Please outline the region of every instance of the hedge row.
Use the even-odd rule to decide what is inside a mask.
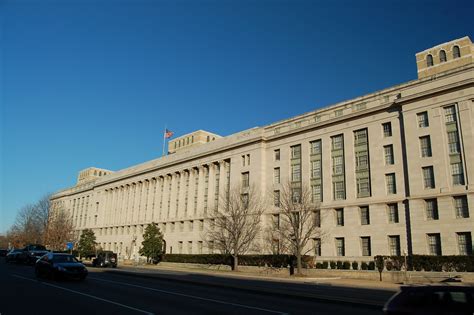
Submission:
[[[474,256],[441,256],[419,255],[412,255],[407,257],[408,270],[423,271],[439,271],[454,272],[452,271],[461,272],[474,272]],[[382,257],[385,269],[389,271],[392,270],[398,271],[404,269],[405,263],[405,256],[376,256],[375,261],[378,257]]]

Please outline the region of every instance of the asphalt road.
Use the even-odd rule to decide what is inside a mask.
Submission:
[[[342,303],[317,299],[300,298],[281,295],[273,296],[257,283],[252,290],[232,288],[218,285],[198,284],[185,280],[193,275],[180,274],[180,279],[165,279],[124,275],[102,269],[89,268],[89,275],[85,282],[36,280],[33,267],[6,263],[1,258],[0,263],[0,315],[21,314],[138,314],[279,314],[381,314],[380,309],[360,304]],[[333,288],[326,294],[337,295],[337,290]],[[293,284],[287,288],[295,291],[299,284]],[[286,284],[275,283],[275,287]],[[338,294],[349,294],[343,291]],[[267,280],[266,285],[272,285]]]

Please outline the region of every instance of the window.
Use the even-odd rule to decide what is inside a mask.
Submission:
[[[341,175],[345,172],[343,172],[344,168],[343,161],[343,156],[335,156],[332,158],[333,162],[333,175]]]
[[[418,127],[421,128],[425,128],[429,126],[428,114],[426,111],[417,114]]]
[[[280,207],[280,192],[279,190],[275,190],[274,193],[274,206],[279,207]]]
[[[321,163],[318,159],[317,161],[312,161],[311,164],[311,178],[320,178],[321,176]]]
[[[275,184],[279,184],[280,182],[280,168],[274,168],[274,182]]]
[[[247,194],[241,194],[241,201],[244,208],[244,209],[248,209],[249,203],[249,195]]]
[[[344,209],[342,208],[338,208],[340,209],[335,209],[336,217],[336,225],[339,226],[344,226]]]
[[[435,233],[431,234],[427,234],[428,247],[428,251],[429,255],[433,255],[438,256],[442,255],[441,248],[441,243],[440,234],[438,233]]]
[[[386,180],[386,184],[387,194],[396,194],[396,184],[395,173],[385,174]]]
[[[246,162],[246,158],[245,155],[243,155],[241,156],[242,160],[242,166],[245,166]]]
[[[368,168],[368,151],[357,151],[359,152],[355,152],[355,159],[356,171],[363,170],[367,170]]]
[[[471,234],[470,232],[459,232],[461,233],[457,233],[458,245],[459,251],[459,255],[471,255],[473,254],[473,250]]]
[[[293,188],[292,191],[292,202],[295,203],[300,203],[301,201],[301,193],[300,189],[297,188]]]
[[[275,151],[274,149],[274,160],[276,161],[280,161],[280,149],[276,149]]]
[[[312,185],[311,188],[312,197],[312,201],[313,203],[320,202],[322,201],[321,194],[321,185]]]
[[[389,236],[389,247],[390,255],[395,256],[399,256],[401,255],[400,240],[400,236],[398,235],[393,235]]]
[[[455,122],[456,122],[456,110],[454,105],[443,108],[445,112],[445,117],[446,123]]]
[[[343,181],[339,181],[337,182],[333,182],[333,186],[334,200],[341,200],[345,199],[345,190],[344,183]]]
[[[454,46],[453,49],[453,59],[458,58],[462,57],[461,56],[461,55],[460,51],[459,46]]]
[[[427,199],[426,201],[425,199],[425,204],[426,214],[427,220],[438,220],[439,218],[438,210],[437,199]]]
[[[332,150],[338,150],[343,148],[343,136],[342,134],[340,135],[334,136],[331,138],[332,142]]]
[[[299,145],[295,145],[297,146],[291,146],[291,158],[294,159],[299,159],[301,156],[301,146]]]
[[[321,149],[321,140],[316,140],[318,141],[314,141],[310,142],[311,152],[311,154],[321,154],[322,150]]]
[[[356,183],[357,192],[357,196],[358,198],[369,197],[370,195],[370,185],[369,178],[357,178]]]
[[[447,60],[446,53],[443,49],[442,51],[441,49],[439,57],[440,59],[441,64],[442,62],[446,62]]]
[[[361,237],[361,244],[362,252],[362,256],[371,256],[371,242],[370,237]]]
[[[383,123],[382,125],[383,129],[383,133],[384,137],[391,137],[392,135],[392,129],[391,122],[386,122],[388,123]]]
[[[448,139],[448,141],[449,153],[452,154],[460,153],[460,149],[458,133],[457,131],[450,131],[447,133]]]
[[[299,164],[293,164],[295,165],[291,165],[291,171],[292,171],[291,175],[291,179],[293,182],[302,180],[301,179],[301,165]]]
[[[321,256],[321,239],[319,238],[315,238],[314,241],[315,256]]]
[[[427,67],[429,67],[433,66],[433,58],[431,54],[430,54],[426,56],[428,57],[426,59],[427,65]]]
[[[344,238],[336,238],[336,255],[339,256],[345,256],[345,245]]]
[[[341,109],[337,109],[339,110],[335,110],[335,117],[339,117],[343,115],[343,110]]]
[[[245,187],[249,187],[249,172],[244,172],[246,173],[242,173],[242,187],[247,188]]]
[[[365,207],[360,207],[361,225],[369,225],[370,223],[370,216],[369,207],[367,206],[363,206]]]
[[[393,165],[394,163],[393,145],[388,145],[384,147],[385,165]]]
[[[398,204],[394,203],[395,204],[388,204],[388,215],[389,223],[398,223],[399,221],[399,215],[398,208]]]
[[[273,216],[272,214],[272,224],[273,228],[278,229],[279,229],[280,225],[280,218],[278,214],[274,214]]]
[[[432,156],[431,145],[430,136],[424,136],[419,138],[420,144],[421,157],[430,157]]]
[[[464,185],[464,179],[462,163],[455,163],[451,164],[451,170],[453,182],[453,185]]]
[[[317,210],[313,212],[314,218],[314,225],[317,227],[321,227],[321,211],[319,210]]]
[[[456,196],[455,198],[454,196],[454,201],[456,217],[459,218],[468,218],[469,216],[469,211],[468,207],[467,198],[466,196]]]
[[[435,183],[433,167],[431,166],[427,166],[429,167],[423,167],[422,170],[423,174],[424,188],[427,189],[431,189],[435,188]]]
[[[361,129],[363,130],[358,130],[354,132],[354,141],[355,145],[362,144],[368,143],[367,142],[367,129]]]

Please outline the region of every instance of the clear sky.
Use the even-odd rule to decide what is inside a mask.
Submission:
[[[225,136],[246,129],[267,124],[381,89],[416,78],[415,53],[441,43],[465,36],[474,37],[474,1],[297,1],[238,1],[82,0],[0,0],[0,233],[6,231],[13,222],[18,209],[48,193],[74,185],[78,171],[91,166],[117,170],[161,156],[164,125],[179,135],[202,129]]]

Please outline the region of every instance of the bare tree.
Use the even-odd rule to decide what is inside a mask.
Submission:
[[[280,191],[280,205],[278,233],[280,239],[281,245],[297,258],[297,274],[301,274],[302,264],[302,257],[312,250],[308,243],[310,240],[318,238],[323,239],[323,232],[320,227],[320,213],[317,203],[313,203],[310,188],[306,185],[301,184],[297,186],[290,182],[283,185]]]
[[[45,243],[50,249],[57,250],[63,250],[67,242],[74,240],[74,228],[70,214],[66,210],[61,207],[59,207],[51,210],[48,221],[44,239],[45,239]]]
[[[233,270],[238,270],[238,257],[253,249],[256,249],[256,240],[261,230],[261,220],[264,209],[264,204],[255,188],[237,186],[224,193],[220,198],[220,202],[213,226],[209,227],[206,232],[204,237],[209,248],[216,249],[225,254],[230,254],[233,258]]]

